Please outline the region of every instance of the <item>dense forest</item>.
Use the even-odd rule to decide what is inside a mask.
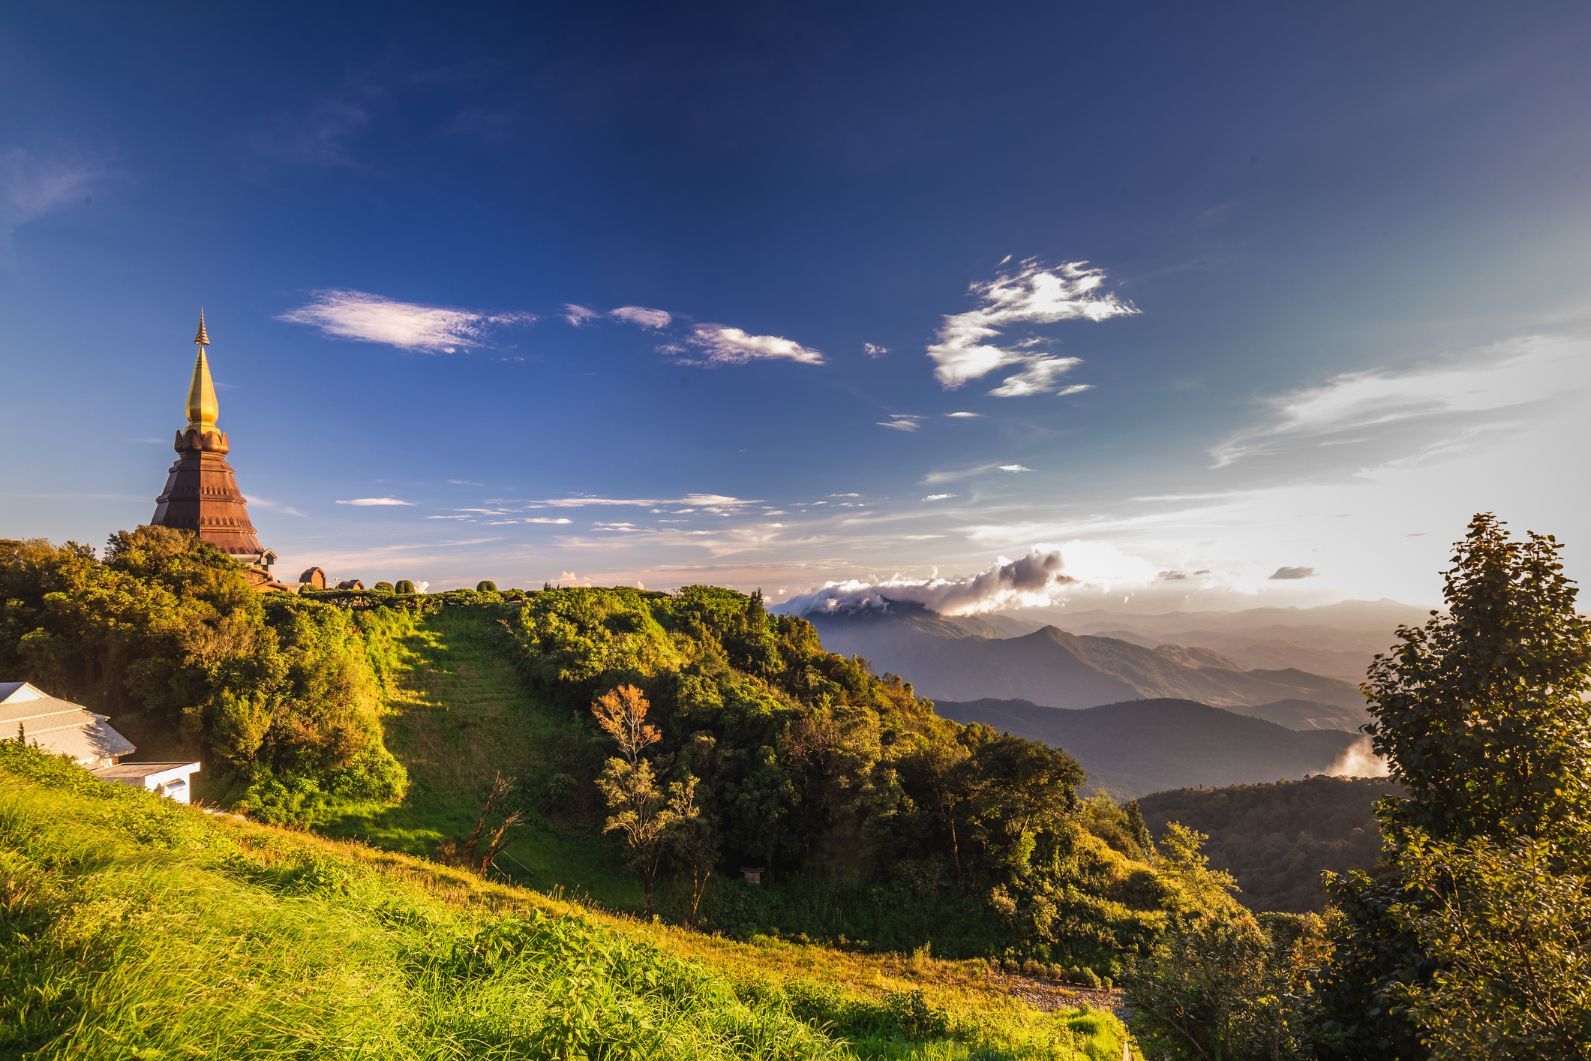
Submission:
[[[1341,778],[1319,775],[1297,781],[1172,790],[1141,797],[1137,802],[1153,836],[1162,836],[1173,821],[1207,834],[1206,852],[1213,867],[1232,873],[1240,889],[1238,899],[1255,911],[1309,912],[1322,910],[1327,900],[1321,871],[1340,873],[1372,869],[1380,853],[1381,837],[1374,811],[1377,800],[1402,792],[1397,783],[1386,779]]]

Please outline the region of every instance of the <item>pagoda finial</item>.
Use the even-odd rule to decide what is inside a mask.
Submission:
[[[203,432],[215,431],[218,416],[218,404],[207,358],[207,347],[210,341],[206,329],[202,308],[195,343],[199,347],[187,401],[188,429]]]

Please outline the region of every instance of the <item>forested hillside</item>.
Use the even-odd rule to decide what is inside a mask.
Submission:
[[[1212,788],[1190,788],[1154,793],[1137,800],[1145,821],[1156,836],[1164,836],[1169,822],[1178,822],[1208,835],[1206,850],[1212,865],[1233,874],[1240,888],[1239,899],[1253,909],[1299,912],[1320,910],[1327,901],[1321,873],[1371,869],[1380,850],[1381,833],[1373,811],[1377,799],[1402,792],[1400,786],[1391,780],[1316,776],[1302,780]]]

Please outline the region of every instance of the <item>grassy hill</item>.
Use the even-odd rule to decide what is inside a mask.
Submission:
[[[821,948],[736,944],[676,928],[623,920],[409,857],[202,812],[94,779],[75,766],[10,742],[0,745],[0,1055],[62,1058],[269,1057],[495,1058],[518,1057],[753,1057],[1120,1058],[1124,1032],[1110,1014],[1077,1009],[1046,1013],[1016,1001],[993,982],[984,963],[855,956]]]

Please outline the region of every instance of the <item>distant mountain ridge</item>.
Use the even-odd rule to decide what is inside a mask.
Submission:
[[[1301,731],[1193,701],[1163,698],[1123,702],[1073,710],[1044,707],[1022,700],[936,701],[936,709],[942,716],[964,723],[979,722],[1060,748],[1076,758],[1088,774],[1089,784],[1124,799],[1166,789],[1268,782],[1330,772],[1348,749],[1363,738],[1338,730]]]
[[[880,669],[906,676],[923,695],[944,700],[1015,699],[1055,708],[1078,709],[1136,699],[1165,698],[1191,700],[1308,728],[1356,729],[1367,720],[1360,692],[1348,682],[1291,668],[1246,670],[1220,652],[1200,647],[1162,645],[1151,648],[1118,638],[1073,634],[1049,625],[1019,636],[1005,636],[1009,623],[939,615],[915,605],[895,605],[890,611],[811,616],[825,644],[835,651],[864,656]]]

